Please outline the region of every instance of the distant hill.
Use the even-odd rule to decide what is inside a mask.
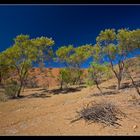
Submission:
[[[31,80],[35,81],[37,85],[37,87],[52,87],[59,86],[58,75],[59,77],[59,72],[61,68],[44,68],[41,72],[41,69],[39,68],[34,68],[30,70],[29,75],[29,80],[27,81],[31,82]],[[87,69],[83,69],[85,72],[86,74],[87,70]]]
[[[41,68],[34,68],[30,70],[29,75],[30,75],[29,78],[30,76],[29,80],[31,81],[32,78],[36,83],[38,87],[54,87],[59,85],[58,78],[57,80],[59,73],[59,72],[61,68],[44,68],[42,72],[40,69]],[[139,73],[140,59],[136,57],[128,59],[125,61],[129,62],[133,62],[133,65],[131,66],[131,70],[135,70],[135,74]],[[82,69],[85,71],[85,75],[87,73],[87,69]],[[112,72],[113,79],[114,75],[113,77],[114,74]]]
[[[30,70],[29,75],[29,79],[28,81],[33,79],[33,81],[35,81],[38,87],[51,87],[58,86],[59,83],[58,82],[57,78],[59,74],[60,68],[44,68],[42,72],[40,69],[41,68],[34,68]]]

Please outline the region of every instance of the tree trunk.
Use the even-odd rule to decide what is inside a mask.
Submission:
[[[20,97],[20,94],[23,86],[23,82],[21,80],[20,86],[17,92],[17,97]]]
[[[140,95],[140,93],[139,89],[135,83],[131,75],[129,73],[130,80],[131,78],[132,83],[136,90],[139,95]]]
[[[117,86],[117,90],[120,90],[121,84],[121,78],[117,78],[118,82]]]
[[[0,85],[2,82],[2,74],[0,72]]]
[[[26,75],[28,71],[27,70],[22,74],[24,75],[19,75],[20,79],[20,86],[17,92],[17,97],[20,97],[20,92],[21,94],[22,89],[24,89],[24,81],[26,80],[27,76],[28,75]]]
[[[115,72],[114,66],[112,62],[111,57],[110,60],[111,68],[113,72],[114,73],[116,78],[117,78],[118,81],[117,88],[115,89],[119,90],[121,85],[122,76],[124,68],[124,62],[123,61],[118,64],[119,71],[118,74],[116,70]]]
[[[96,86],[102,95],[102,91],[100,87],[99,86],[98,82],[96,81],[95,80]]]
[[[64,89],[63,88],[63,81],[61,81],[60,86],[60,90]]]

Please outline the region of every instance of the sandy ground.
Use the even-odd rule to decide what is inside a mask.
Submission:
[[[16,99],[10,100],[6,102],[0,102],[0,135],[57,135],[115,135],[140,135],[140,105],[133,105],[131,101],[134,95],[138,98],[138,96],[134,88],[122,89],[119,93],[115,94],[104,94],[102,97],[96,88],[97,87],[91,88],[82,88],[78,91],[74,92],[55,94],[50,93],[40,88],[27,89],[22,93],[25,97],[20,99]],[[104,125],[99,123],[93,123],[88,125],[84,120],[80,120],[73,123],[69,122],[74,119],[76,115],[76,111],[82,109],[83,105],[91,101],[103,101],[112,102],[116,104],[124,113],[128,116],[124,118],[119,122],[122,126],[118,127],[118,128],[111,126],[104,127]],[[103,91],[110,91],[111,89],[106,88],[116,83],[113,79],[108,81],[101,84]],[[32,95],[41,95],[37,97]]]

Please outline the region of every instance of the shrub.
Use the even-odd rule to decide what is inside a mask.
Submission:
[[[0,102],[5,102],[9,99],[8,98],[3,92],[0,92]]]
[[[11,81],[11,83],[9,83],[4,87],[5,91],[4,90],[5,95],[6,95],[10,98],[15,98],[18,90],[19,90],[19,84],[15,81]]]
[[[62,86],[66,85],[64,86],[67,87],[71,85],[76,85],[81,83],[82,79],[83,71],[79,69],[69,68],[62,68],[59,73],[58,80],[60,84],[61,87],[60,87],[62,90]]]

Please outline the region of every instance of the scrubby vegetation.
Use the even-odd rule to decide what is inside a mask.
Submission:
[[[56,52],[53,51],[54,40],[51,38],[43,37],[39,37],[31,39],[28,35],[18,35],[14,40],[14,44],[1,53],[0,51],[0,83],[1,87],[5,89],[5,94],[9,96],[16,97],[20,97],[22,90],[26,87],[38,87],[34,77],[29,76],[29,72],[34,66],[35,63],[40,67],[42,74],[44,71],[45,63],[49,63],[49,60],[52,59],[63,64],[65,68],[60,69],[59,75],[55,78],[59,81],[60,89],[67,88],[72,85],[79,85],[88,81],[87,84],[92,86],[94,83],[102,94],[102,91],[100,87],[100,83],[107,77],[113,73],[117,81],[116,86],[117,84],[117,90],[121,90],[121,82],[125,74],[130,78],[138,94],[140,94],[139,89],[136,85],[132,75],[131,74],[131,70],[132,64],[127,64],[126,61],[129,57],[131,55],[140,49],[140,29],[133,30],[125,29],[120,29],[116,31],[115,29],[105,29],[99,33],[96,39],[96,44],[87,44],[79,46],[74,47],[73,45],[64,46],[60,46]],[[90,58],[92,61],[88,68],[88,72],[86,75],[81,68],[85,62],[88,63]],[[8,84],[7,81],[11,81]],[[13,84],[12,82],[16,82]]]
[[[3,74],[4,72],[4,76],[9,72],[10,74],[8,78],[7,76],[7,79],[12,77],[17,80],[19,86],[17,90],[16,88],[16,91],[8,91],[11,89],[5,85],[4,86],[6,90],[6,93],[15,94],[15,97],[20,97],[20,94],[22,90],[24,87],[24,82],[27,78],[28,77],[28,73],[30,69],[33,65],[33,63],[38,63],[40,64],[45,62],[48,58],[48,56],[52,55],[52,52],[51,47],[54,43],[55,42],[51,39],[44,37],[42,37],[34,39],[30,39],[28,35],[18,35],[14,40],[15,42],[12,47],[11,47],[0,53],[0,60],[1,71],[1,81],[4,84],[7,84],[3,82],[4,77],[3,78]],[[16,74],[17,75],[13,77],[12,72],[14,71]],[[14,89],[13,85],[12,88]],[[5,70],[6,68],[6,72]],[[13,93],[14,92],[16,93]]]
[[[100,83],[102,82],[103,78],[107,77],[108,71],[108,67],[104,64],[100,65],[99,63],[91,63],[90,68],[88,70],[88,80],[87,84],[90,85],[94,85],[94,83],[99,90],[101,94],[102,92],[102,91],[100,87],[99,86]]]
[[[10,98],[15,98],[20,86],[17,82],[18,81],[12,81],[11,79],[10,83],[7,83],[4,88],[5,92],[4,90],[5,95],[6,95]]]

